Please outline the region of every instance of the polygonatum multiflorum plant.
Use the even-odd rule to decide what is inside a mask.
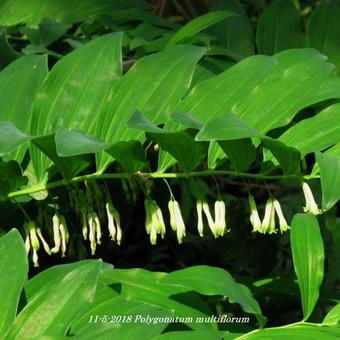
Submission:
[[[0,30],[0,69],[0,221],[3,234],[15,226],[20,232],[12,230],[1,239],[0,292],[0,301],[7,306],[4,321],[0,320],[0,335],[12,339],[55,336],[140,338],[186,337],[189,329],[199,338],[264,338],[305,337],[313,331],[317,337],[338,338],[339,306],[329,308],[338,299],[318,291],[323,283],[330,292],[338,283],[338,273],[324,280],[325,254],[323,238],[328,242],[329,235],[318,225],[320,220],[330,233],[335,248],[338,244],[337,203],[340,197],[340,88],[338,48],[333,35],[338,28],[339,1],[321,4],[313,13],[306,29],[306,40],[299,24],[301,17],[294,1],[276,0],[266,7],[258,19],[255,39],[244,9],[237,0],[215,1],[211,11],[184,24],[177,24],[147,11],[148,5],[145,1],[82,0],[70,7],[63,1],[57,2],[36,0],[29,4],[18,0],[0,4],[0,24],[9,28]],[[267,288],[278,290],[276,279],[257,281],[248,287],[238,283],[224,269],[206,266],[195,266],[170,273],[113,269],[97,261],[88,260],[50,268],[27,282],[28,257],[37,268],[46,252],[52,259],[96,256],[108,237],[113,241],[115,252],[133,232],[144,228],[153,249],[167,242],[181,250],[197,235],[214,245],[226,240],[245,223],[249,237],[272,240],[275,236],[290,241],[290,251],[280,255],[294,270],[300,292],[302,307],[302,321],[277,328],[263,328],[267,321],[256,298]],[[113,312],[132,317],[143,315],[171,318],[161,326],[147,325],[138,329],[119,321],[117,327],[97,323],[103,314],[106,321]],[[189,317],[226,316],[226,311],[254,316],[251,325],[231,330],[214,319],[201,326]],[[337,266],[336,248],[327,263],[332,272]],[[14,260],[20,271],[10,272],[8,262]],[[180,328],[173,327],[172,317],[180,317]],[[51,311],[41,324],[37,322],[46,309]],[[280,22],[283,11],[287,20]],[[238,210],[243,210],[241,223]],[[240,258],[240,274],[244,271]]]
[[[104,180],[120,180],[132,182],[144,192],[146,217],[145,227],[152,244],[156,243],[157,235],[164,237],[167,223],[162,215],[162,211],[152,196],[152,185],[161,179],[168,180],[170,225],[181,243],[186,231],[179,200],[171,191],[171,179],[176,178],[192,178],[208,176],[224,176],[243,179],[247,188],[247,180],[270,181],[293,179],[299,181],[306,200],[304,212],[320,213],[307,180],[321,178],[323,197],[322,209],[326,211],[334,205],[339,197],[339,189],[332,182],[338,179],[339,106],[334,100],[340,96],[340,80],[324,56],[312,49],[287,50],[271,57],[258,55],[247,58],[222,73],[192,85],[191,81],[199,61],[206,51],[202,47],[179,45],[140,59],[122,76],[121,48],[123,33],[114,33],[100,37],[64,57],[48,73],[45,56],[24,56],[13,62],[0,73],[3,105],[1,128],[2,182],[1,195],[3,200],[17,201],[19,197],[31,197],[42,201],[36,216],[26,216],[27,250],[32,246],[34,258],[41,242],[48,253],[65,252],[68,238],[67,217],[63,216],[63,207],[53,189],[66,186],[67,208],[77,215],[76,229],[90,242],[92,254],[101,240],[102,224],[107,224],[112,239],[121,242],[124,225],[112,200]],[[207,223],[214,237],[222,236],[227,230],[231,217],[220,194],[216,194],[213,214],[207,200],[205,189],[193,184],[193,196],[197,202],[197,226],[199,234],[203,236],[203,224]],[[284,217],[278,198],[269,191],[267,203],[262,216],[258,214],[253,192],[249,191],[250,221],[254,231],[265,233],[276,232],[276,217],[281,232],[288,230],[289,221]],[[53,231],[54,247],[50,249],[43,235],[44,225]],[[312,171],[306,168],[304,159],[315,152],[317,161]],[[294,122],[294,117],[307,107],[315,113],[311,116]],[[158,154],[158,166],[148,160],[151,145],[153,157]],[[20,96],[9,93],[20,83]],[[95,169],[91,166],[93,154],[95,159]],[[17,203],[22,210],[25,204]],[[151,143],[145,150],[146,141]]]

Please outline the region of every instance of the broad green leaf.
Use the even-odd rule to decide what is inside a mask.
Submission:
[[[39,24],[39,28],[24,27],[20,28],[20,32],[26,35],[32,44],[36,46],[48,46],[60,38],[66,33],[70,26],[66,24],[56,22],[47,18],[43,18]]]
[[[32,103],[38,91],[46,77],[48,72],[47,65],[47,60],[45,56],[39,56],[31,55],[18,58],[3,70],[0,73],[0,100],[1,104],[0,117],[0,121],[10,121],[14,124],[16,128],[20,130],[24,133],[29,133],[29,122],[31,114]],[[16,152],[8,156],[8,159],[14,159],[21,163],[26,147],[23,146]],[[19,146],[19,143],[15,144],[15,139],[18,143],[19,132],[16,130],[13,139],[9,135],[7,144],[14,146]],[[5,142],[4,135],[0,138]],[[24,142],[24,138],[20,140]]]
[[[19,147],[22,144],[31,139],[31,137],[24,133],[15,126],[12,122],[4,121],[0,121],[0,157],[2,157]]]
[[[317,49],[326,55],[332,63],[334,63],[339,69],[340,63],[340,47],[338,43],[338,39],[340,32],[340,24],[339,20],[340,12],[340,1],[336,1],[324,2],[320,3],[312,13],[307,27],[306,40],[306,45]]]
[[[42,18],[48,18],[58,22],[74,23],[98,14],[105,14],[115,10],[132,6],[137,7],[145,7],[146,3],[142,0],[65,0],[60,0],[56,2],[53,0],[32,0],[28,2],[24,0],[3,0],[0,4],[0,25],[5,26],[12,26],[21,23],[26,23],[37,26],[41,21]]]
[[[334,206],[340,198],[340,158],[337,158],[324,153],[317,153],[316,158],[320,168],[320,172],[322,193],[322,204],[323,210],[328,210]]]
[[[96,286],[101,265],[101,261],[91,261],[71,271],[61,280],[43,289],[33,297],[29,303],[24,308],[18,316],[8,334],[9,338],[38,338],[44,334],[65,335],[71,323],[86,311],[92,302],[95,294]]]
[[[112,97],[102,112],[97,127],[96,137],[105,142],[115,143],[123,141],[138,140],[143,139],[144,133],[127,127],[127,123],[133,113],[137,111],[143,112],[144,116],[156,124],[164,123],[167,117],[173,110],[175,106],[188,90],[196,64],[205,52],[204,48],[185,45],[180,45],[168,49],[162,52],[150,55],[137,61],[129,71],[123,77],[119,82]],[[97,171],[103,172],[111,161],[109,155],[102,153],[97,156]]]
[[[78,130],[73,130],[61,128],[56,132],[55,138],[57,154],[61,157],[67,157],[97,152],[102,151],[108,148],[111,144],[101,142],[101,141],[93,137],[84,134]]]
[[[21,55],[15,51],[9,43],[6,37],[6,30],[4,29],[0,29],[0,70],[1,70],[7,66],[16,59]]]
[[[309,213],[307,214],[296,214],[293,219],[291,225],[291,246],[295,271],[297,276],[300,289],[304,319],[304,320],[308,319],[313,311],[319,296],[319,289],[323,279],[324,273],[324,247],[319,225],[316,217]]]
[[[211,311],[207,306],[200,298],[197,294],[189,294],[179,298],[182,294],[187,292],[188,288],[172,286],[157,282],[167,275],[166,273],[155,272],[151,272],[141,269],[129,269],[127,270],[116,269],[112,270],[104,270],[101,274],[101,281],[109,285],[116,283],[122,283],[121,296],[130,301],[146,303],[146,304],[173,311],[175,316],[186,317],[190,316],[194,318],[198,317],[211,316]],[[211,323],[201,324],[190,321],[187,325],[194,329],[216,329],[216,325]]]
[[[235,15],[234,13],[227,11],[215,11],[200,16],[195,18],[189,22],[181,28],[172,36],[167,45],[168,47],[176,45],[184,42],[201,31],[219,22]]]
[[[318,340],[322,339],[329,340],[337,340],[340,333],[338,329],[329,327],[320,327],[314,326],[300,325],[298,326],[292,326],[273,328],[264,329],[254,333],[245,335],[245,339],[260,339],[258,340],[267,339],[281,339],[285,340],[289,338],[292,339],[299,339]]]
[[[272,152],[274,156],[278,159],[286,174],[295,173],[298,167],[300,160],[300,155],[298,151],[293,148],[287,146],[283,143],[265,136],[254,129],[234,114],[230,112],[230,113],[219,116],[207,122],[199,132],[196,137],[196,140],[219,141],[220,146],[224,150],[228,157],[234,164],[239,164],[236,167],[237,170],[242,171],[246,169],[255,158],[256,155],[253,149],[251,142],[238,141],[237,139],[243,139],[256,137],[261,139],[264,146]],[[229,150],[231,146],[233,148]]]
[[[252,56],[240,62],[221,74],[203,81],[194,86],[188,95],[178,104],[174,110],[176,112],[188,112],[194,115],[197,119],[203,123],[207,122],[213,118],[231,111],[233,111],[233,106],[240,101],[260,83],[262,82],[275,66],[276,62],[274,58],[263,56]],[[162,164],[163,169],[174,163],[173,159],[163,152],[160,156],[159,164]],[[172,119],[168,119],[165,126],[167,130],[174,131],[178,130],[179,124],[175,123]]]
[[[301,121],[294,125],[278,138],[280,141],[299,150],[303,156],[312,152],[320,151],[340,141],[340,103],[330,106],[313,117]]]
[[[198,141],[221,140],[232,140],[245,138],[256,137],[261,137],[262,135],[257,131],[248,125],[237,116],[231,112],[226,114],[219,116],[207,122],[202,128],[197,135],[195,139]]]
[[[90,164],[92,160],[90,156],[85,154],[76,156],[68,157],[59,157],[57,153],[55,142],[55,134],[44,136],[33,139],[31,144],[30,149],[31,154],[40,154],[43,160],[45,159],[50,162],[51,159],[56,165],[55,168],[51,168],[48,174],[52,175],[56,173],[56,169],[61,173],[64,178],[69,180],[75,176],[81,171],[85,169]]]
[[[223,73],[197,84],[175,110],[181,112],[189,112],[195,115],[204,123],[213,118],[231,111],[237,115],[245,122],[260,133],[266,133],[270,130],[288,124],[298,112],[304,108],[327,99],[340,97],[339,79],[333,75],[334,66],[325,62],[326,58],[317,51],[310,49],[292,49],[280,53],[272,57],[258,56],[250,57],[238,63]],[[171,128],[172,123],[167,123],[167,129]],[[289,91],[281,91],[284,87]],[[172,129],[177,130],[175,125]]]
[[[93,135],[97,118],[95,119],[113,89],[114,84],[121,75],[121,49],[122,33],[114,33],[102,36],[79,48],[61,59],[53,68],[34,102],[33,114],[31,122],[31,135],[40,135],[54,133],[59,127],[77,129],[89,135]],[[46,171],[51,163],[42,153],[32,147],[31,156],[38,181],[43,182],[46,178]]]
[[[90,264],[92,260],[84,260],[68,264],[58,265],[49,268],[36,275],[25,284],[24,288],[25,298],[29,301],[37,294],[39,294],[41,290],[46,289],[52,285],[56,284],[62,280],[72,271],[82,267],[82,266]]]
[[[339,303],[336,305],[328,312],[323,321],[324,324],[339,324],[340,322],[340,303]]]
[[[213,5],[212,10],[228,10],[238,15],[238,17],[231,17],[221,22],[216,24],[209,28],[208,32],[212,34],[218,38],[217,43],[222,45],[231,51],[235,52],[243,58],[254,54],[254,39],[251,25],[249,21],[246,13],[243,7],[238,0],[216,0]]]
[[[261,326],[264,325],[266,318],[263,316],[259,305],[252,295],[249,289],[245,286],[237,283],[228,272],[220,268],[205,266],[196,266],[172,272],[159,281],[168,285],[172,285],[176,287],[185,287],[189,290],[193,290],[204,295],[222,295],[229,298],[230,303],[238,303],[246,313],[255,314]]]
[[[262,141],[263,146],[269,150],[273,156],[274,155],[282,167],[286,175],[295,174],[298,170],[300,162],[301,157],[300,153],[297,149],[288,146],[284,143],[278,140],[275,140],[271,138],[263,138]]]
[[[1,308],[0,329],[0,337],[5,339],[5,335],[15,318],[17,311],[18,304],[21,292],[24,284],[27,279],[28,265],[27,257],[24,243],[20,234],[17,229],[13,229],[0,239],[0,304]]]
[[[290,48],[303,47],[303,40],[304,40],[301,21],[300,14],[292,0],[275,0],[265,8],[260,17],[257,25],[256,38],[257,47],[260,54],[271,55]]]
[[[252,162],[254,162],[256,158],[256,150],[250,138],[243,138],[245,139],[240,139],[221,141],[217,142],[225,154],[227,155],[235,169],[240,172],[245,171],[248,169]]]
[[[195,143],[193,138],[189,134],[184,131],[174,132],[168,132],[159,128],[138,112],[135,112],[128,122],[128,127],[133,128],[140,129],[146,132],[148,137],[158,143],[160,147],[170,153],[183,167],[186,172],[189,172],[195,169],[201,162],[204,156],[203,147],[200,143]]]
[[[20,167],[16,161],[2,162],[0,159],[0,200],[6,200],[9,193],[18,189],[22,186],[26,184],[27,180],[23,175]]]
[[[145,165],[146,161],[146,153],[143,147],[140,142],[131,140],[133,141],[119,142],[114,144],[114,145],[105,151],[110,154],[115,159],[119,162],[126,172],[132,174],[141,169]]]

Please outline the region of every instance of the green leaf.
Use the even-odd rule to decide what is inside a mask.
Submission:
[[[161,147],[163,149],[170,153],[183,167],[186,172],[189,172],[195,169],[201,162],[204,156],[203,147],[200,143],[195,143],[193,138],[189,134],[184,131],[174,132],[169,133],[159,128],[138,112],[135,112],[128,122],[128,127],[133,128],[140,129],[146,132],[148,137],[158,143]]]
[[[159,281],[162,283],[176,287],[185,287],[189,290],[194,290],[201,294],[210,296],[213,295],[221,295],[229,298],[230,303],[238,303],[246,313],[255,314],[261,326],[264,325],[266,318],[263,316],[259,305],[252,295],[250,291],[246,286],[236,283],[230,274],[226,271],[220,268],[205,266],[196,266],[172,272]]]
[[[0,73],[0,100],[1,104],[0,121],[11,121],[15,127],[25,133],[29,134],[29,121],[31,116],[33,100],[46,77],[48,72],[47,65],[47,60],[45,56],[39,56],[31,55],[18,58],[3,70]],[[20,134],[15,128],[13,137],[9,136],[7,142],[11,147],[6,151],[10,151],[15,147],[20,145],[18,140],[25,141],[24,135],[20,137]],[[13,154],[9,155],[7,159],[14,159],[21,162],[27,147],[23,146]],[[3,134],[1,138],[6,144]],[[9,132],[9,131],[6,132],[6,136]]]
[[[290,48],[303,47],[303,40],[304,40],[301,21],[300,14],[292,0],[275,0],[270,5],[266,6],[259,18],[257,26],[256,39],[257,47],[260,54],[271,55]]]
[[[293,219],[291,225],[291,245],[295,272],[297,276],[300,289],[303,310],[304,320],[308,319],[313,311],[319,296],[319,289],[323,279],[324,273],[324,247],[319,225],[316,217],[311,214],[296,214]]]
[[[6,200],[9,193],[18,189],[22,186],[26,184],[27,180],[25,177],[23,177],[21,169],[17,162],[13,161],[5,162],[0,161],[0,200]]]
[[[112,156],[119,162],[126,172],[132,174],[141,169],[145,165],[146,161],[146,154],[144,149],[140,142],[134,141],[129,141],[125,142],[124,141],[113,144],[114,145],[105,151]]]
[[[91,264],[92,260],[85,260],[67,264],[57,265],[49,268],[36,275],[25,284],[24,289],[25,297],[27,301],[31,301],[33,297],[37,294],[41,292],[41,290],[46,289],[51,286],[56,284],[64,279],[67,275],[73,271],[86,265]]]
[[[320,340],[318,339],[334,340],[338,339],[339,332],[338,329],[329,327],[320,327],[314,326],[300,325],[298,326],[292,326],[264,329],[254,333],[245,335],[247,339],[260,339],[258,340],[267,339],[281,339],[285,340],[288,338],[293,339],[297,339]]]
[[[280,141],[299,150],[303,156],[312,152],[320,151],[340,141],[340,103],[329,106],[318,114],[311,118],[305,119],[294,125],[279,137]]]
[[[340,158],[337,158],[324,153],[317,153],[316,158],[320,168],[320,172],[322,193],[322,204],[323,210],[328,210],[334,206],[340,198]]]
[[[340,322],[340,303],[339,303],[336,305],[328,312],[323,321],[323,324],[339,324]]]
[[[39,28],[37,29],[29,27],[24,27],[20,28],[20,32],[26,35],[32,44],[36,46],[48,46],[60,38],[66,33],[70,26],[66,24],[56,22],[47,18],[43,18],[39,24]]]
[[[278,140],[276,140],[269,138],[263,138],[262,143],[264,147],[271,151],[272,155],[274,155],[282,167],[286,175],[295,174],[298,170],[300,162],[301,157],[300,153],[296,148],[290,147],[283,143]]]
[[[96,286],[101,265],[101,261],[91,261],[69,272],[64,278],[41,290],[31,300],[25,307],[18,316],[8,334],[9,338],[38,338],[45,334],[53,334],[54,336],[65,335],[72,321],[73,321],[85,312],[91,304],[95,294]]]
[[[233,167],[238,171],[242,172],[247,170],[251,164],[256,158],[256,149],[252,143],[251,139],[245,138],[246,139],[241,139],[221,141],[217,142],[223,151],[228,157],[232,163]]]
[[[230,112],[229,113],[219,116],[207,122],[199,132],[195,138],[197,141],[226,140],[232,140],[245,138],[256,137],[261,137],[262,135],[257,131],[244,122],[237,116],[234,113]]]
[[[300,160],[300,153],[292,147],[288,147],[283,143],[265,136],[260,133],[251,127],[237,116],[231,112],[227,114],[219,116],[207,122],[196,136],[196,140],[219,141],[219,144],[228,156],[228,158],[236,165],[237,163],[236,169],[240,171],[247,169],[247,168],[255,158],[256,154],[251,142],[237,141],[237,139],[242,139],[256,137],[262,139],[262,144],[272,152],[274,156],[278,159],[286,174],[295,173],[297,170]]]
[[[70,2],[67,0],[59,0],[57,3],[53,0],[33,0],[29,2],[22,0],[3,0],[0,5],[0,25],[7,26],[12,26],[21,23],[27,23],[36,26],[40,23],[42,18],[48,18],[57,22],[74,23],[98,14],[105,14],[115,10],[132,6],[135,7],[145,7],[146,3],[142,0],[78,0],[75,2]]]
[[[58,156],[63,157],[67,157],[86,154],[99,152],[104,150],[108,148],[111,144],[101,142],[101,141],[93,137],[84,134],[78,130],[72,130],[63,128],[59,128],[55,135],[56,148]]]
[[[31,154],[37,154],[41,153],[42,159],[46,158],[48,161],[52,160],[56,164],[56,168],[49,170],[49,174],[54,174],[57,168],[65,179],[70,180],[75,176],[81,171],[85,169],[90,164],[92,160],[90,155],[81,155],[69,157],[59,157],[57,153],[55,142],[55,136],[56,135],[52,134],[41,137],[35,138],[32,142],[30,149]],[[47,177],[44,179],[47,180]]]
[[[19,147],[22,144],[31,139],[31,137],[25,134],[15,126],[12,122],[4,121],[0,121],[0,157],[2,157]]]
[[[339,70],[340,63],[340,47],[338,43],[338,37],[340,33],[340,23],[338,19],[340,14],[340,1],[333,1],[320,3],[312,13],[307,27],[306,40],[306,45],[317,49],[326,55],[332,63],[336,65]]]
[[[112,97],[105,108],[101,113],[100,125],[98,123],[96,137],[106,142],[116,143],[122,141],[139,140],[143,140],[143,132],[132,129],[127,127],[127,123],[133,113],[137,111],[143,112],[146,118],[157,124],[164,123],[167,117],[173,110],[175,106],[188,90],[196,64],[205,52],[204,48],[197,47],[186,45],[180,45],[168,49],[162,52],[150,55],[139,60],[132,67],[119,82]],[[97,156],[97,170],[100,172],[104,171],[111,161],[110,157],[106,154],[102,153]]]
[[[6,30],[2,28],[1,30],[0,28],[0,70],[4,68],[20,56],[20,54],[15,51],[9,43],[6,37]]]
[[[24,284],[27,279],[28,267],[28,263],[24,243],[20,234],[17,229],[13,229],[4,236],[0,238],[0,303],[1,307],[0,330],[0,337],[4,339],[5,335],[15,318],[17,311],[18,304],[21,292]]]
[[[116,81],[121,75],[121,49],[122,33],[114,33],[102,36],[75,50],[57,62],[50,73],[35,101],[31,125],[31,135],[42,135],[51,134],[61,127],[80,130],[84,133],[94,137],[96,121],[93,117],[97,116],[110,94]],[[30,151],[35,171],[39,182],[43,182],[46,178],[46,171],[51,163],[42,153],[33,148]]]
[[[216,24],[209,28],[208,32],[216,36],[218,40],[216,43],[222,45],[231,51],[235,52],[243,58],[254,54],[254,39],[251,25],[249,21],[246,13],[243,7],[238,0],[216,0],[213,5],[212,10],[228,10],[238,15],[238,17],[231,17],[221,22]]]
[[[215,11],[200,16],[195,18],[189,22],[181,28],[172,36],[167,45],[168,47],[176,45],[184,42],[201,31],[219,22],[235,15],[234,13],[227,11]]]
[[[221,74],[200,82],[192,88],[190,92],[174,109],[175,112],[189,112],[194,115],[197,119],[203,123],[207,123],[211,119],[227,112],[233,112],[234,104],[240,101],[258,85],[272,70],[275,66],[276,62],[274,58],[263,56],[253,56],[241,61]],[[169,158],[165,153],[160,153],[160,157],[159,164],[163,164],[163,169],[174,163],[173,159]],[[165,125],[166,130],[173,131],[178,130],[179,125],[169,118]]]
[[[180,298],[181,294],[187,292],[188,288],[172,286],[158,282],[168,274],[157,272],[151,272],[141,269],[116,269],[112,270],[104,270],[101,274],[101,281],[109,285],[116,283],[122,283],[121,296],[130,301],[146,303],[146,304],[156,306],[160,308],[174,311],[174,316],[185,317],[189,316],[194,318],[198,317],[211,316],[211,311],[198,295],[194,294],[190,294]],[[216,325],[209,323],[202,324],[194,322],[186,324],[193,329],[216,329]]]

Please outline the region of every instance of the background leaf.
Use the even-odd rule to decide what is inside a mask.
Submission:
[[[324,153],[317,153],[316,158],[320,168],[321,181],[322,195],[322,206],[324,210],[328,210],[334,206],[340,198],[340,158],[337,158]]]
[[[309,213],[307,214],[296,214],[293,219],[291,225],[291,245],[295,272],[297,276],[300,289],[303,310],[304,320],[308,319],[313,311],[319,296],[319,289],[323,279],[324,273],[324,247],[319,225],[315,216]]]
[[[101,263],[100,261],[92,261],[82,265],[68,273],[63,279],[50,285],[42,290],[34,296],[21,312],[15,321],[8,335],[10,338],[19,337],[25,337],[36,338],[46,334],[53,334],[54,336],[65,335],[69,327],[70,323],[78,317],[88,309],[94,297]]]
[[[322,2],[316,7],[311,16],[308,24],[306,36],[306,45],[317,49],[326,55],[332,63],[334,63],[339,69],[340,63],[340,46],[338,40],[340,32],[340,23],[338,19],[340,14],[340,2],[337,0],[336,1]]]
[[[265,8],[259,18],[256,34],[256,40],[258,51],[261,54],[271,55],[284,50],[291,48],[303,47],[303,37],[301,20],[299,12],[295,5],[294,1],[290,0],[275,0]]]
[[[189,38],[193,36],[203,30],[229,17],[235,16],[235,14],[231,12],[227,11],[215,11],[200,16],[192,20],[182,27],[172,36],[167,45],[168,47],[176,45],[185,42]]]
[[[5,339],[5,335],[15,318],[17,311],[18,304],[21,292],[24,284],[27,279],[28,267],[28,262],[24,243],[20,234],[17,229],[13,229],[4,236],[0,238],[0,303],[1,307],[0,330],[0,337]]]

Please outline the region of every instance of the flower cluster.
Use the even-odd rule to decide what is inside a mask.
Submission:
[[[209,227],[215,238],[223,236],[227,229],[226,224],[226,212],[225,203],[221,200],[216,200],[214,207],[214,219],[212,216],[208,203],[202,200],[198,200],[196,205],[197,215],[197,228],[200,236],[203,237],[203,231],[204,227],[203,214],[205,217]],[[155,245],[157,241],[157,234],[164,238],[166,227],[161,209],[154,200],[149,198],[145,200],[145,207],[146,215],[145,226],[147,234],[150,235],[150,241],[152,245]],[[168,208],[169,212],[171,229],[176,232],[177,239],[179,244],[183,243],[183,239],[186,235],[186,228],[179,203],[172,197],[168,203]]]
[[[249,194],[248,201],[249,199],[250,213],[250,221],[254,232],[266,234],[276,233],[276,215],[279,223],[279,229],[281,233],[285,232],[290,228],[283,214],[280,203],[277,199],[271,197],[266,201],[264,216],[263,220],[260,219],[256,204],[253,196]],[[308,212],[317,215],[322,213],[322,210],[318,208],[309,185],[305,181],[302,185],[302,187],[305,198],[306,203],[304,209],[303,207],[304,212]]]
[[[101,244],[103,231],[102,225],[107,224],[108,233],[112,241],[120,245],[122,240],[122,232],[120,216],[116,208],[114,207],[107,189],[102,190],[96,183],[86,183],[85,191],[78,188],[69,190],[69,205],[79,218],[83,239],[89,242],[92,256],[96,251],[97,245]],[[60,207],[56,207],[53,217],[48,214],[40,214],[36,222],[30,220],[25,225],[26,238],[25,242],[27,253],[31,252],[34,266],[38,266],[38,252],[41,246],[48,255],[60,253],[63,258],[66,254],[69,238],[69,232],[65,217],[59,212]],[[250,193],[248,197],[250,209],[250,221],[254,232],[265,234],[273,234],[278,230],[282,233],[290,228],[285,218],[279,201],[270,195],[265,205],[263,219],[260,218],[254,197]],[[222,237],[228,230],[226,216],[226,204],[221,198],[217,199],[212,208],[204,197],[201,195],[196,197],[197,229],[200,236],[204,237],[204,228],[205,222],[215,238]],[[144,202],[146,215],[145,228],[152,245],[156,245],[158,236],[164,239],[166,232],[166,224],[164,220],[162,211],[155,200],[151,199],[148,195]],[[180,205],[171,194],[171,198],[168,205],[171,229],[176,233],[178,243],[181,244],[186,234],[186,227]],[[304,211],[317,215],[323,212],[318,208],[309,185],[304,182],[302,188],[306,200]],[[54,246],[50,247],[45,239],[39,226],[47,225],[52,224]]]
[[[276,216],[278,217],[279,223],[279,227],[281,234],[289,229],[288,223],[287,223],[282,211],[281,206],[278,200],[274,198],[270,197],[267,201],[265,207],[265,211],[263,220],[261,221],[254,198],[251,194],[248,198],[250,209],[250,221],[253,227],[253,231],[261,233],[266,234],[276,233]]]

